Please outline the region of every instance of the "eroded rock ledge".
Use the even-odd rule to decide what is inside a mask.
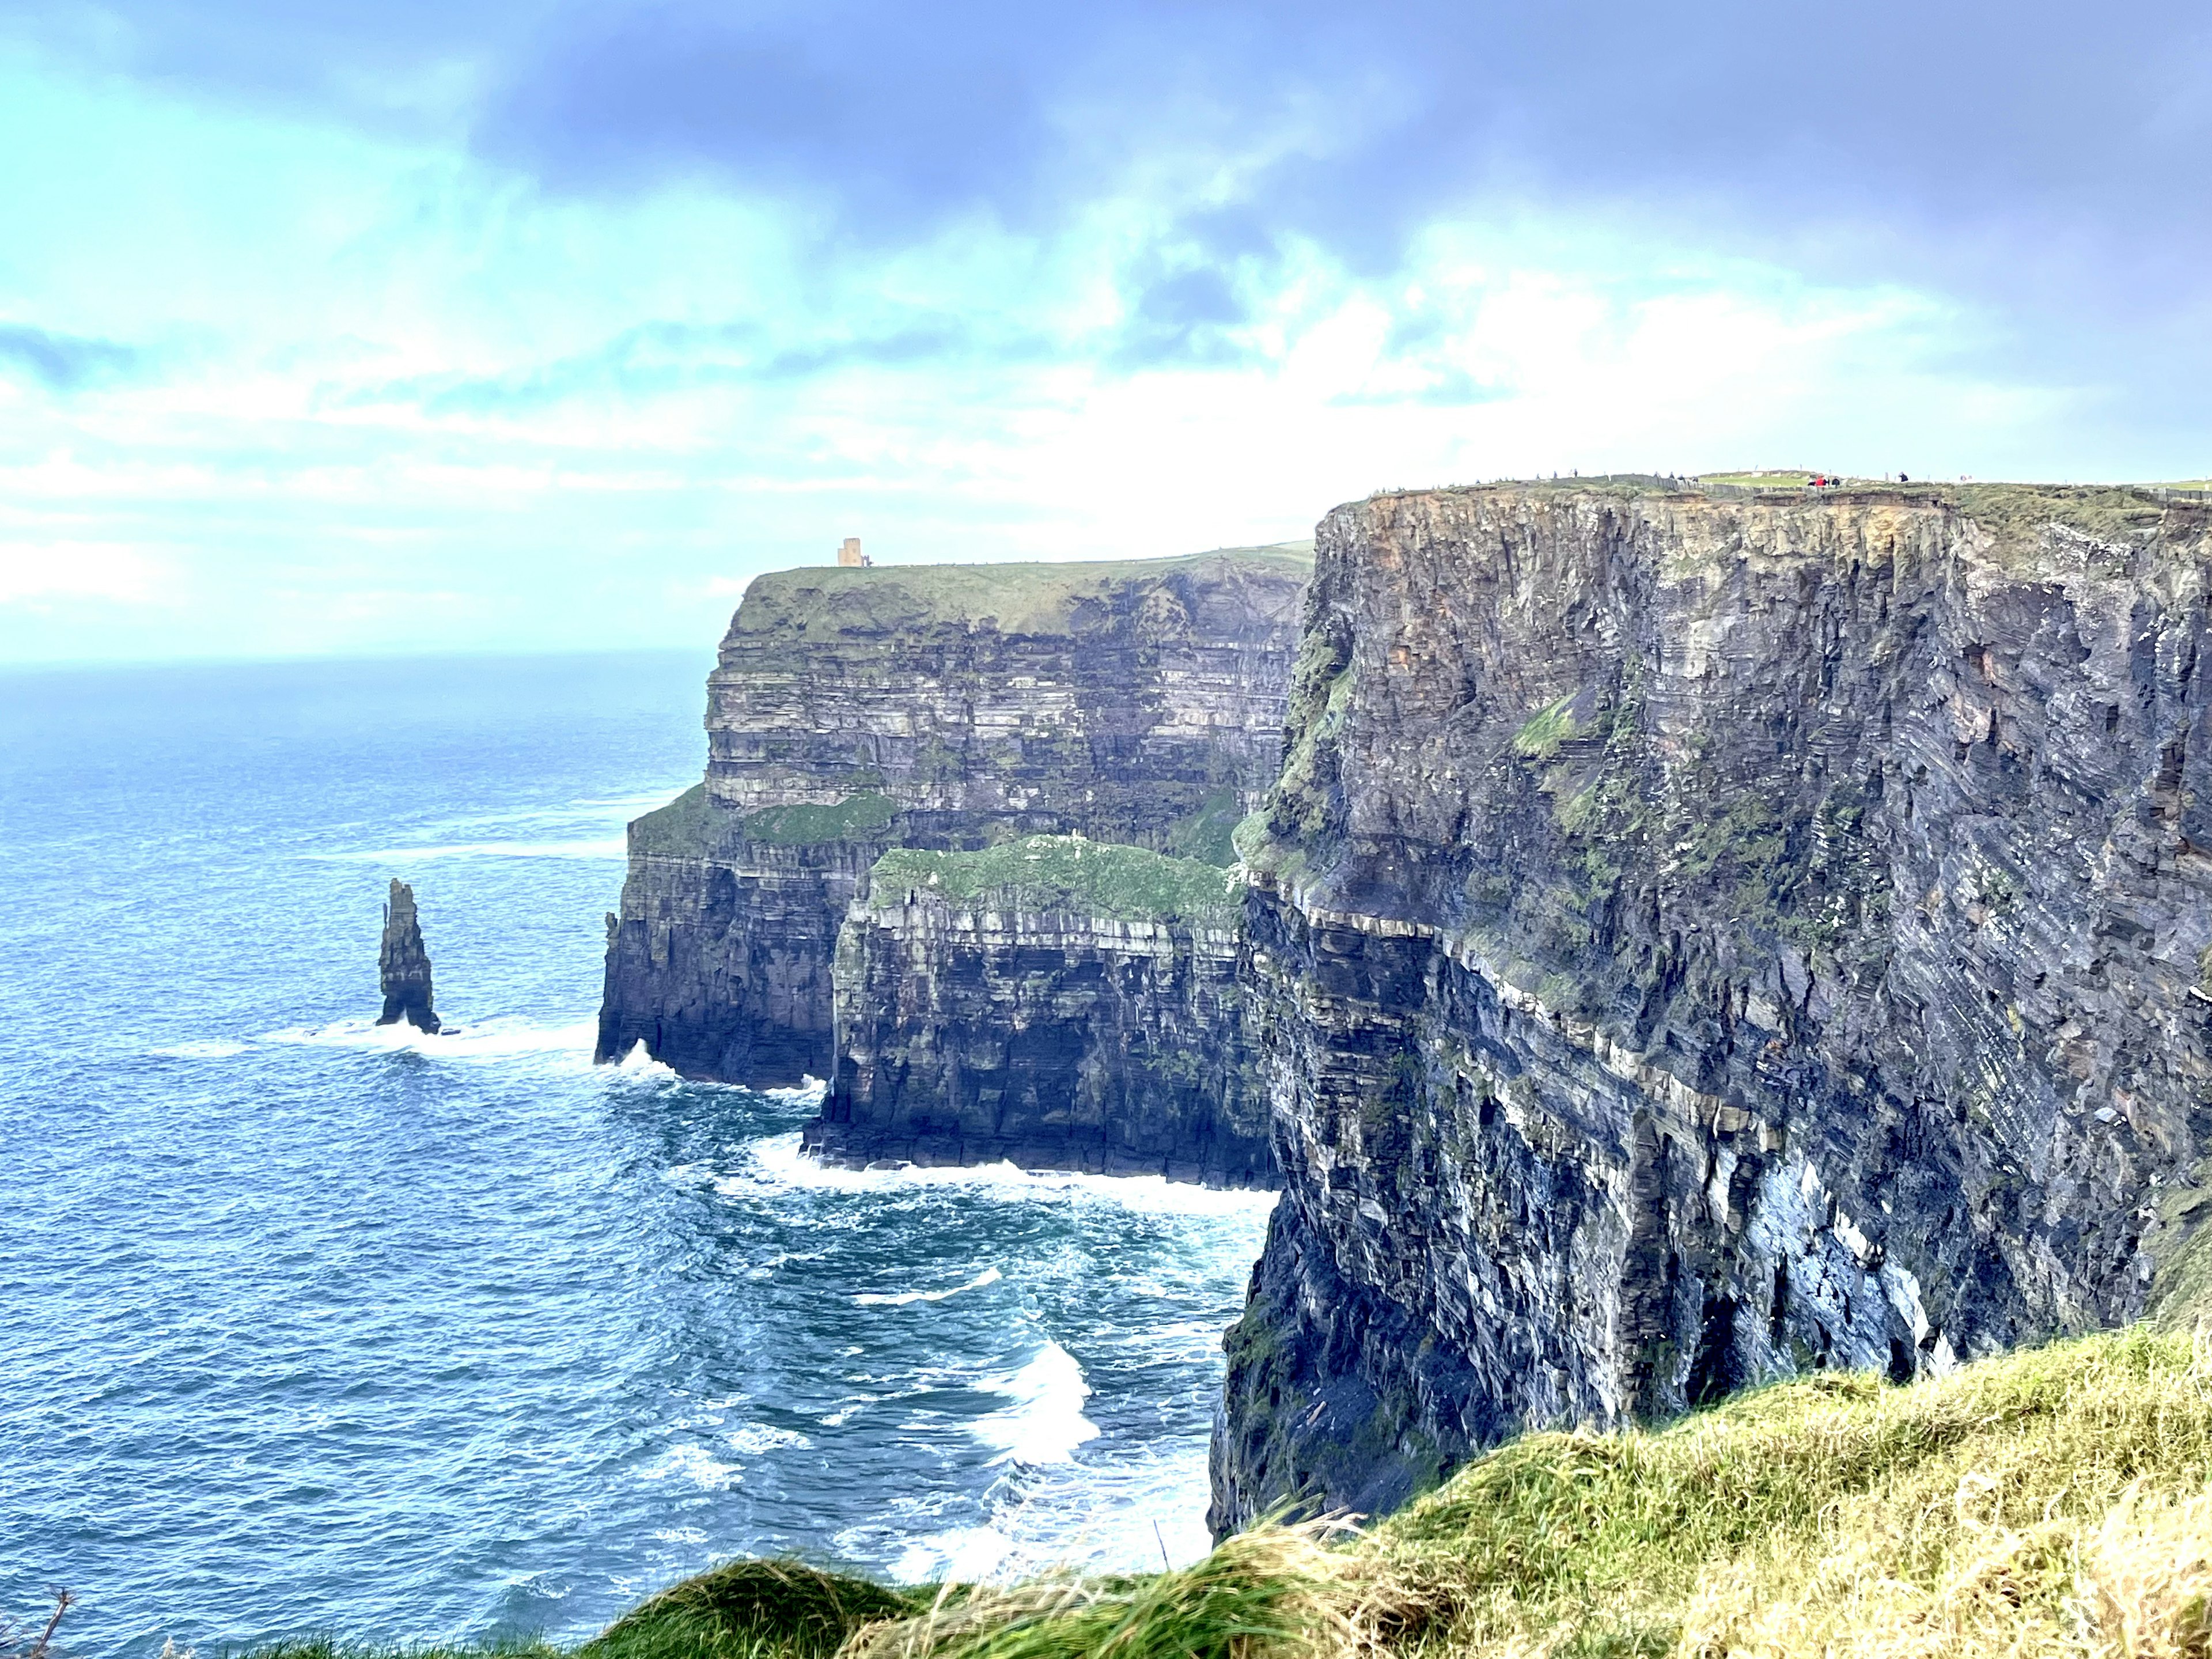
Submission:
[[[2143,1310],[2201,1212],[2212,936],[2212,735],[2208,735],[2206,513],[2115,490],[1888,490],[1723,502],[1683,492],[1531,486],[1377,497],[1323,522],[1291,708],[1289,760],[1252,855],[1247,1021],[1272,1087],[1285,1194],[1238,1327],[1214,1453],[1216,1527],[1231,1529],[1285,1498],[1376,1510],[1520,1427],[1659,1416],[1757,1379],[1827,1364],[1913,1374]]]
[[[1073,837],[1037,836],[977,853],[890,852],[872,869],[867,896],[854,902],[841,936],[836,968],[838,1066],[820,1118],[806,1130],[807,1146],[833,1161],[967,1164],[1010,1160],[1024,1168],[1156,1175],[1220,1187],[1273,1184],[1266,1100],[1243,1033],[1237,970],[1243,884],[1212,865]]]

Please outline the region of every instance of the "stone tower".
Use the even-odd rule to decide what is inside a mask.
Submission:
[[[837,562],[841,567],[857,568],[870,567],[871,562],[862,550],[860,538],[848,537],[844,539],[839,550]]]

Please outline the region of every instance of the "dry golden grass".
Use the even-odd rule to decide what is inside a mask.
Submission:
[[[2206,1623],[2212,1572],[2212,1357],[2190,1338],[2142,1329],[2015,1354],[1901,1390],[1862,1376],[1817,1376],[1759,1391],[1656,1431],[1529,1435],[1472,1464],[1438,1492],[1351,1541],[1327,1547],[1313,1529],[1257,1528],[1182,1572],[1112,1581],[1062,1581],[945,1598],[929,1615],[875,1627],[848,1644],[842,1659],[1261,1659],[1389,1654],[1419,1659],[1592,1659],[1600,1655],[1694,1659],[2212,1659]]]
[[[1921,1656],[2204,1656],[2212,1530],[2212,1356],[2190,1338],[2138,1329],[2006,1357],[1902,1390],[1863,1379],[1814,1378],[1763,1390],[1652,1434],[1531,1437],[1486,1459],[1378,1532],[1372,1542],[1434,1609],[1431,1622],[1404,1650],[1427,1654],[1677,1654],[1684,1659],[1921,1659]]]

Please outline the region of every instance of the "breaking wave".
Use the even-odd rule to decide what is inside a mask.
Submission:
[[[1264,1215],[1273,1208],[1277,1194],[1268,1191],[1210,1188],[1155,1176],[1098,1176],[1070,1172],[1027,1172],[1010,1162],[963,1167],[902,1165],[894,1169],[853,1170],[822,1162],[803,1151],[798,1133],[757,1139],[745,1148],[744,1179],[780,1187],[887,1194],[929,1187],[954,1187],[985,1190],[989,1195],[1008,1199],[1066,1202],[1103,1202],[1151,1213],[1181,1215]]]
[[[1056,1341],[1048,1340],[1042,1350],[1018,1370],[980,1385],[989,1391],[1005,1395],[1013,1403],[974,1421],[970,1431],[999,1453],[990,1462],[1036,1466],[1072,1462],[1076,1448],[1097,1437],[1100,1431],[1085,1413],[1085,1403],[1093,1392],[1076,1359]]]
[[[419,1054],[427,1058],[483,1062],[526,1055],[559,1055],[588,1064],[597,1035],[597,1021],[589,1018],[552,1026],[507,1015],[463,1024],[433,1036],[408,1024],[379,1025],[367,1018],[346,1018],[326,1025],[292,1027],[264,1034],[262,1042]]]

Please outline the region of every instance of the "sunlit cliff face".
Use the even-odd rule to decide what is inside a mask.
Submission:
[[[1962,8],[1863,18],[1848,36],[1717,6],[1664,22],[1621,7],[1534,19],[1401,3],[1348,24],[1317,8],[1109,6],[1052,21],[984,5],[927,17],[872,4],[723,15],[675,7],[258,12],[246,0],[177,10],[19,11],[0,22],[0,134],[26,165],[0,184],[0,653],[15,657],[574,646],[697,637],[757,569],[825,560],[852,533],[883,560],[1121,554],[1297,536],[1333,502],[1380,487],[1544,472],[1803,463],[1863,472],[2167,477],[2202,472],[2203,164],[2212,116],[2185,69],[2203,48],[2202,20],[2151,4],[2092,34],[2058,15],[1990,32]]]

